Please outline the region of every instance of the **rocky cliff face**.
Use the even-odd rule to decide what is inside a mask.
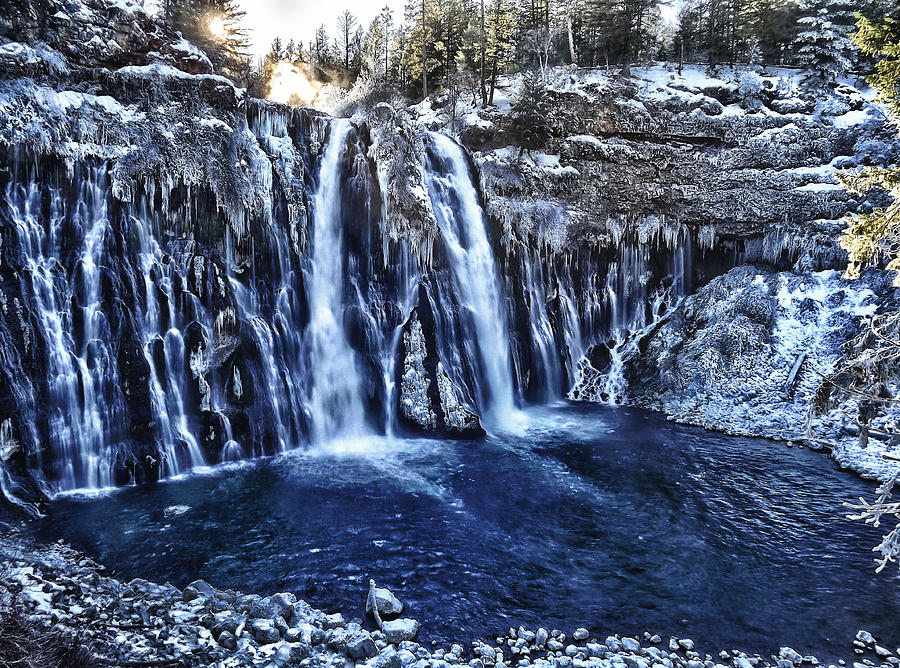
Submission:
[[[249,99],[228,80],[210,73],[207,58],[130,2],[34,0],[3,16],[0,52],[0,358],[0,483],[6,496],[35,500],[47,492],[155,479],[202,465],[298,447],[329,432],[327,416],[353,412],[358,432],[478,436],[485,418],[500,419],[516,405],[557,399],[597,381],[632,330],[643,329],[708,280],[748,260],[815,269],[839,262],[830,234],[841,214],[877,204],[852,198],[837,187],[832,174],[838,166],[894,160],[879,113],[848,87],[818,112],[777,82],[748,88],[703,79],[630,81],[562,79],[554,84],[555,134],[546,151],[517,158],[504,111],[469,113],[462,136],[477,151],[472,155],[416,123],[415,114],[380,105],[338,129],[326,116]],[[333,349],[348,357],[340,368],[328,362]],[[440,125],[440,116],[419,113],[422,121]]]
[[[884,273],[871,272],[858,281],[846,281],[833,271],[806,274],[776,273],[753,267],[739,267],[709,283],[650,328],[634,337],[634,345],[628,348],[624,365],[628,402],[667,413],[678,421],[738,435],[760,436],[832,450],[836,461],[869,477],[887,479],[896,472],[896,464],[881,457],[892,444],[889,436],[898,417],[892,406],[870,425],[874,434],[864,446],[858,438],[862,395],[844,395],[831,407],[821,407],[820,394],[830,379],[837,379],[848,343],[866,329],[869,316],[897,308],[897,293]]]
[[[462,111],[456,124],[465,142],[476,150],[491,211],[512,237],[521,238],[546,231],[546,207],[536,206],[536,200],[557,205],[554,238],[559,245],[616,243],[618,229],[656,219],[669,226],[685,225],[704,248],[728,247],[749,259],[806,269],[825,269],[843,261],[832,235],[845,213],[873,208],[881,202],[849,194],[834,178],[839,169],[894,162],[898,157],[895,138],[884,112],[872,103],[873,92],[844,83],[829,96],[802,87],[798,70],[725,70],[715,76],[696,66],[688,66],[681,76],[672,65],[636,69],[632,78],[560,68],[549,73],[548,103],[552,136],[540,153],[520,160],[508,108],[518,89],[517,79],[502,81],[495,108]],[[448,111],[427,106],[419,111],[425,122],[434,125],[450,124]]]
[[[857,414],[856,404],[818,416],[810,414],[817,392],[843,356],[842,346],[860,332],[864,315],[895,298],[886,280],[869,277],[877,286],[843,283],[827,271],[844,269],[846,256],[836,243],[848,213],[868,211],[884,203],[877,192],[864,197],[843,190],[836,175],[843,169],[897,162],[896,134],[868,91],[845,82],[825,99],[799,84],[801,73],[789,70],[725,72],[716,76],[692,66],[680,76],[673,66],[637,69],[633,78],[623,79],[597,72],[554,70],[549,79],[552,136],[541,151],[523,154],[516,148],[509,104],[516,94],[517,80],[502,81],[496,108],[455,114],[462,138],[476,151],[489,210],[501,226],[507,264],[524,268],[537,255],[542,268],[583,264],[575,275],[607,277],[606,283],[583,282],[574,291],[577,306],[593,301],[607,329],[597,328],[581,343],[584,354],[570,370],[570,398],[590,401],[631,402],[663,411],[679,420],[734,433],[835,443],[837,459],[869,475],[886,476],[894,469],[880,458],[884,441],[859,452],[854,426],[844,413]],[[425,123],[451,124],[450,115],[438,102],[418,108]],[[722,278],[714,278],[734,266],[753,263]],[[790,328],[800,328],[806,336],[788,337]],[[661,265],[669,280],[654,278]]]

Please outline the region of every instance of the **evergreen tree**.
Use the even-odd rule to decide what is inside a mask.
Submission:
[[[255,78],[254,85],[250,93],[257,97],[266,98],[269,94],[269,86],[274,70],[278,63],[285,59],[285,50],[282,46],[280,38],[276,37],[273,41],[268,52],[263,58],[258,69],[258,74]]]
[[[361,41],[358,29],[358,22],[355,16],[349,10],[345,10],[338,16],[337,27],[337,36],[336,45],[342,65],[345,69],[350,70],[353,60],[357,54],[359,43]]]
[[[388,38],[382,26],[381,16],[377,16],[372,22],[363,42],[361,64],[361,72],[369,76],[377,83],[384,83],[386,76],[383,56]]]
[[[439,10],[436,0],[408,0],[405,13],[406,34],[402,42],[402,65],[409,88],[414,88],[417,82],[423,98],[428,96],[430,72],[440,64],[434,50],[434,42],[436,37],[434,33],[435,17]]]
[[[331,41],[324,25],[320,25],[317,29],[312,43],[310,46],[311,55],[315,64],[320,67],[324,67],[330,65],[332,61]]]
[[[383,63],[383,70],[386,84],[390,84],[390,63],[391,45],[393,26],[393,14],[389,6],[385,5],[378,18],[379,23],[383,36],[379,58]]]
[[[630,66],[646,53],[651,45],[654,25],[659,19],[658,0],[591,0],[586,6],[583,14],[586,28],[591,37],[588,52],[592,57],[588,60],[594,64],[608,64],[613,63],[623,65],[625,73],[630,72]]]
[[[520,147],[519,158],[525,152],[542,147],[551,138],[550,111],[546,86],[542,76],[534,70],[527,70],[523,76],[521,86],[513,105],[511,117],[513,134]]]
[[[283,59],[290,62],[295,63],[301,62],[305,60],[302,48],[302,46],[295,43],[294,39],[289,39],[285,46],[284,45]]]
[[[793,59],[792,45],[798,32],[798,20],[802,11],[800,3],[795,1],[773,0],[750,0],[746,13],[743,27],[745,43],[749,48],[747,61],[767,65],[785,64]],[[752,57],[754,48],[758,54],[757,58]]]
[[[836,80],[850,71],[854,48],[849,36],[855,26],[854,9],[847,0],[813,0],[806,10],[804,15],[798,22],[802,28],[795,40],[798,64],[810,71],[805,77],[804,82],[816,88],[826,88],[834,85]]]
[[[166,0],[161,7],[163,18],[168,26],[181,32],[184,37],[204,50],[209,56],[216,70],[238,82],[246,83],[249,71],[249,59],[247,53],[249,42],[246,31],[242,25],[246,13],[240,9],[236,0]]]
[[[858,276],[862,267],[868,264],[887,262],[888,268],[900,271],[900,167],[868,168],[861,173],[845,178],[846,183],[852,188],[861,192],[875,187],[891,193],[893,201],[888,207],[874,212],[853,217],[841,240],[842,247],[848,251],[849,259],[848,273],[852,276]],[[863,18],[859,22],[859,28],[853,38],[855,42],[863,52],[877,59],[874,73],[867,78],[878,92],[879,98],[888,108],[895,120],[900,120],[900,20],[888,18],[879,23]]]
[[[485,50],[486,72],[489,77],[488,96],[487,104],[493,105],[497,78],[499,74],[506,70],[512,60],[515,17],[514,7],[509,0],[491,0],[485,16]]]

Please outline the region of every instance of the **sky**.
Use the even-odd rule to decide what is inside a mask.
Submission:
[[[364,31],[387,3],[393,10],[395,24],[402,20],[405,0],[238,0],[238,4],[246,13],[246,26],[250,30],[251,50],[256,56],[265,54],[274,38],[279,37],[284,41],[291,39],[307,46],[319,25],[324,24],[330,35],[335,35],[338,15],[348,8],[359,19]]]

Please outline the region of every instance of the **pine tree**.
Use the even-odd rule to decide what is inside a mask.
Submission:
[[[273,41],[269,50],[262,60],[258,70],[257,80],[251,93],[259,97],[268,97],[270,92],[269,86],[274,70],[278,63],[285,59],[285,50],[282,46],[280,38],[276,37]]]
[[[313,40],[310,46],[311,55],[316,65],[320,67],[326,67],[332,63],[332,58],[331,41],[324,25],[320,25],[317,29]]]
[[[358,22],[355,16],[348,10],[344,10],[338,17],[337,26],[337,38],[336,43],[343,67],[349,71],[353,60],[356,55],[357,45]]]
[[[888,262],[888,268],[900,271],[900,167],[868,168],[859,174],[848,176],[844,181],[853,189],[862,192],[875,188],[890,192],[894,201],[887,207],[868,214],[854,216],[841,239],[841,246],[848,251],[849,259],[848,273],[852,276],[858,276],[862,267],[872,263]],[[888,18],[879,24],[862,17],[859,22],[859,28],[853,39],[863,52],[877,59],[874,73],[867,77],[869,82],[878,92],[880,101],[886,105],[895,120],[900,120],[900,21]]]
[[[436,0],[408,0],[405,12],[405,33],[402,43],[402,65],[407,81],[407,85],[412,89],[417,81],[423,98],[428,96],[430,72],[441,64],[434,51],[435,32],[434,27],[436,22],[435,16],[439,11]]]
[[[184,37],[204,50],[209,56],[217,71],[239,82],[245,82],[248,74],[249,60],[247,53],[249,42],[246,31],[242,25],[246,13],[240,9],[236,0],[166,0],[162,7],[163,18],[170,27],[181,32]]]
[[[515,21],[515,15],[514,6],[507,0],[491,0],[490,5],[487,9],[485,20],[485,60],[490,82],[487,103],[493,106],[497,79],[498,75],[504,71],[511,62],[513,54],[513,40]]]
[[[798,64],[810,71],[804,78],[804,82],[815,88],[827,88],[833,86],[836,80],[850,71],[854,48],[849,36],[855,27],[854,8],[845,0],[813,0],[797,23],[803,28],[795,40]]]
[[[659,17],[657,0],[592,0],[586,4],[584,12],[585,27],[591,36],[590,61],[596,64],[622,63],[625,73],[630,72],[630,65],[638,60],[648,49],[652,41],[654,23]]]
[[[388,39],[381,22],[381,16],[377,16],[372,22],[363,42],[361,62],[361,72],[366,73],[377,83],[383,83],[385,79],[385,70],[383,56],[385,47],[384,46]]]
[[[383,60],[383,70],[385,78],[385,85],[390,83],[390,61],[392,34],[393,28],[393,14],[389,6],[385,5],[378,18],[379,23],[383,34],[383,38],[381,46],[382,53],[379,54],[379,60]]]
[[[513,106],[511,117],[513,133],[517,142],[521,148],[519,155],[521,159],[522,152],[540,148],[551,138],[550,110],[546,86],[542,76],[534,70],[527,70],[523,76],[521,86]]]
[[[296,63],[304,60],[301,46],[295,43],[293,39],[289,39],[284,48],[283,59],[290,62]]]
[[[779,0],[750,0],[747,6],[742,27],[744,41],[748,48],[748,62],[770,65],[783,64],[793,59],[791,46],[798,33],[798,20],[802,10],[800,2]],[[751,58],[751,52],[755,49],[758,54],[757,58]]]

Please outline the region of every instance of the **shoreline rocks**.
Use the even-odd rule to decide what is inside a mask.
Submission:
[[[676,668],[790,668],[819,665],[820,660],[783,646],[771,657],[722,650],[716,659],[695,649],[694,640],[646,634],[642,638],[614,635],[602,636],[580,626],[569,635],[559,630],[511,628],[502,637],[471,642],[469,651],[461,644],[429,649],[413,641],[420,624],[414,619],[398,619],[383,623],[383,630],[367,630],[360,619],[347,620],[339,613],[327,615],[287,592],[264,596],[219,589],[200,579],[181,589],[137,579],[126,583],[111,576],[101,565],[62,543],[35,544],[11,531],[0,542],[0,616],[16,615],[37,629],[52,629],[79,639],[98,665],[150,665],[278,668],[282,666],[397,668]],[[850,650],[852,659],[838,661],[836,665],[857,668],[892,668],[900,664],[896,651],[878,644],[871,634],[860,629]],[[392,600],[382,593],[381,601]]]

